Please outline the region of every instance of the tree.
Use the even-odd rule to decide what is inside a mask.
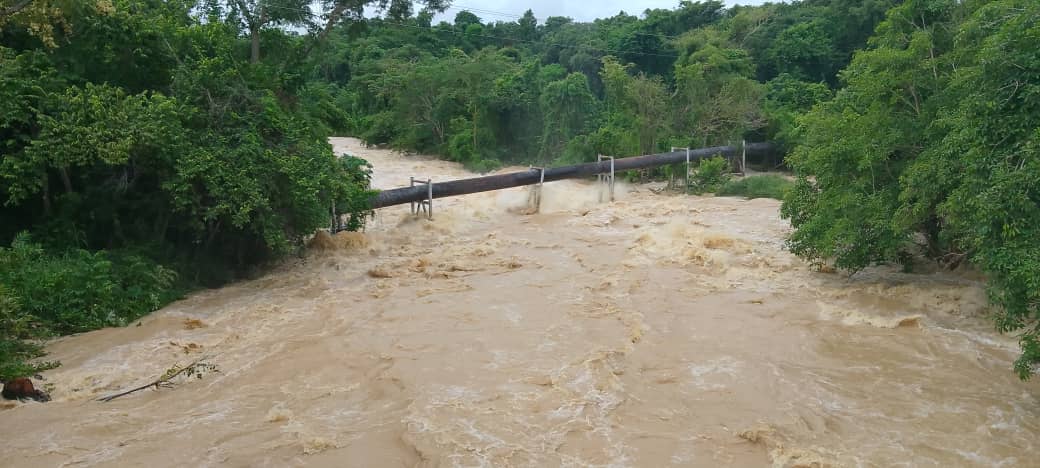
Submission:
[[[467,10],[462,10],[456,14],[454,21],[454,25],[457,30],[465,31],[470,25],[482,25],[479,17]]]
[[[526,41],[534,41],[537,37],[537,20],[534,15],[532,10],[528,9],[518,21],[519,29],[519,39]]]
[[[589,115],[595,113],[595,100],[588,86],[588,82],[584,74],[578,73],[571,73],[564,78],[550,83],[543,89],[540,102],[543,115],[545,127],[542,134],[541,157],[542,161],[549,161],[552,155],[561,152],[565,144],[573,137],[583,132]]]
[[[911,266],[913,255],[923,255],[953,268],[968,260],[987,274],[990,301],[997,306],[996,321],[999,331],[1018,332],[1023,353],[1014,366],[1021,378],[1028,378],[1040,361],[1040,262],[1040,190],[1040,99],[1040,56],[1035,45],[1040,38],[1040,4],[1025,0],[977,2],[943,1],[909,1],[891,10],[870,41],[871,49],[857,54],[842,76],[846,85],[831,102],[816,107],[799,122],[801,142],[788,159],[801,177],[785,201],[783,211],[796,229],[789,241],[792,251],[815,261],[833,261],[836,266],[855,271],[873,263],[898,262]]]
[[[240,18],[249,33],[250,41],[250,58],[252,63],[258,63],[260,59],[260,35],[262,30],[270,26],[295,26],[307,24],[311,20],[310,0],[232,0],[229,16]]]
[[[603,60],[603,69],[601,73],[605,91],[606,121],[619,134],[635,137],[630,145],[620,142],[613,142],[613,154],[625,154],[634,152],[640,154],[651,154],[657,149],[660,141],[667,136],[672,119],[669,111],[669,94],[662,80],[641,73],[636,76],[630,75],[633,65],[623,66],[616,58],[607,56]]]
[[[0,284],[0,376],[8,378],[50,367],[54,363],[26,362],[40,356],[40,348],[24,340],[127,323],[179,297],[187,288],[220,284],[299,248],[304,238],[330,222],[332,206],[349,217],[348,228],[362,228],[369,198],[368,173],[362,160],[334,155],[321,125],[314,125],[315,109],[303,109],[291,76],[299,76],[299,68],[283,74],[275,67],[254,67],[241,58],[242,38],[238,30],[210,17],[198,18],[195,1],[123,0],[70,3],[70,8],[58,8],[63,2],[41,0],[1,19],[0,52]],[[294,46],[300,42],[275,28],[265,31],[266,37]],[[48,16],[36,17],[36,6],[49,9]],[[53,30],[41,29],[36,20],[55,25]]]
[[[676,63],[675,73],[677,97],[679,101],[679,113],[682,117],[682,125],[693,133],[684,137],[697,141],[697,146],[728,143],[740,139],[746,132],[763,127],[765,122],[760,103],[764,95],[763,86],[754,80],[754,65],[747,53],[729,43],[719,34],[709,30],[702,30],[685,36],[679,40],[680,49],[684,51]]]
[[[69,20],[93,12],[111,13],[114,9],[113,0],[0,0],[0,29],[9,24],[15,24],[26,29],[46,46],[51,48],[58,47],[57,39],[61,33],[69,34]]]
[[[805,23],[798,23],[784,30],[775,40],[771,48],[766,52],[766,56],[772,61],[771,66],[780,73],[789,73],[804,79],[819,81],[826,81],[835,71],[830,69],[833,55],[837,54],[830,38],[819,20]]]
[[[211,9],[219,11],[222,3],[227,2],[226,20],[241,23],[249,33],[251,44],[250,50],[252,64],[260,61],[260,37],[263,30],[271,27],[300,26],[307,27],[311,32],[310,42],[299,55],[307,58],[317,44],[322,43],[334,27],[346,21],[362,22],[366,6],[373,6],[385,13],[386,17],[397,20],[409,17],[412,12],[412,0],[210,0],[202,0],[209,4]],[[422,2],[425,6],[425,11],[441,11],[448,5],[442,0],[427,0]]]

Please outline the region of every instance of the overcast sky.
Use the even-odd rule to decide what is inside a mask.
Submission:
[[[680,0],[584,0],[580,1],[568,0],[528,0],[520,1],[498,0],[459,0],[453,2],[452,6],[441,15],[436,16],[435,21],[451,21],[459,11],[468,10],[480,17],[484,22],[505,21],[514,21],[528,9],[532,10],[540,25],[549,16],[567,16],[579,21],[590,21],[594,19],[613,16],[620,11],[639,16],[644,10],[656,8],[672,9],[678,6]],[[763,4],[765,0],[723,0],[728,7],[737,4],[752,5]]]

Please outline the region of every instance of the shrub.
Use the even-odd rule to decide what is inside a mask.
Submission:
[[[10,248],[0,248],[0,282],[8,287],[19,302],[18,312],[50,333],[75,333],[108,326],[122,326],[164,305],[179,295],[171,290],[176,276],[174,272],[137,255],[71,249],[58,254],[46,252],[39,244],[33,243],[28,234],[22,233],[17,236]]]
[[[92,252],[80,249],[71,249],[58,253],[46,251],[40,244],[34,243],[28,234],[20,233],[8,248],[0,248],[0,377],[7,378],[28,375],[57,365],[49,362],[33,363],[28,362],[43,355],[43,350],[34,340],[60,334],[76,333],[109,326],[122,326],[181,297],[181,291],[174,286],[174,272],[144,257],[125,251],[106,251]]]
[[[716,195],[727,196],[742,196],[750,199],[759,198],[770,198],[779,200],[783,200],[784,196],[793,185],[793,182],[780,175],[772,174],[753,176],[727,181],[716,193]]]
[[[0,379],[5,381],[13,378],[30,375],[57,366],[56,362],[30,362],[44,355],[42,347],[34,341],[39,335],[38,324],[34,323],[30,317],[21,313],[18,299],[0,284]]]
[[[720,188],[727,182],[728,178],[726,171],[728,168],[728,161],[720,156],[717,156],[712,158],[701,160],[691,179],[689,188],[691,192],[699,194],[709,192],[714,192]]]

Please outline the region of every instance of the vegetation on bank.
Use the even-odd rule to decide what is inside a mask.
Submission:
[[[368,195],[368,173],[360,160],[336,157],[327,141],[328,129],[318,109],[304,106],[307,88],[298,65],[281,56],[262,63],[251,63],[240,17],[216,2],[104,0],[0,2],[0,195],[0,369],[0,379],[31,374],[54,363],[31,361],[42,356],[37,339],[129,323],[175,299],[192,287],[219,285],[296,250],[304,237],[329,224],[333,203],[340,211],[362,211]],[[352,227],[358,228],[364,217],[354,215]],[[299,40],[280,33],[281,40]]]
[[[305,236],[328,223],[330,206],[350,214],[350,228],[362,227],[369,180],[363,160],[334,157],[326,139],[332,133],[356,135],[371,143],[438,155],[481,171],[508,164],[551,165],[595,160],[597,154],[623,156],[751,141],[774,141],[782,150],[773,160],[750,161],[768,169],[787,163],[799,177],[795,183],[770,175],[727,180],[728,161],[706,160],[691,177],[691,191],[785,199],[783,213],[796,228],[789,245],[796,254],[852,271],[877,263],[903,263],[920,254],[951,266],[970,262],[986,272],[1001,331],[1021,333],[1023,353],[1015,368],[1025,378],[1040,360],[1040,166],[1040,53],[1039,4],[1028,0],[816,0],[727,8],[719,1],[681,1],[674,7],[581,22],[527,12],[513,21],[485,22],[471,12],[454,9],[454,20],[433,24],[434,13],[447,7],[441,0],[415,4],[409,1],[209,0],[0,0],[0,332],[0,377],[29,374],[40,349],[27,340],[130,322],[195,286],[220,284],[293,252]],[[365,5],[381,7],[379,18],[363,15]],[[661,168],[656,175],[675,178],[675,168]]]
[[[854,271],[875,263],[908,262],[912,256],[921,254],[953,267],[968,261],[985,272],[999,330],[1019,334],[1023,353],[1014,368],[1026,379],[1040,361],[1040,47],[1040,3],[1033,0],[908,1],[890,10],[869,43],[841,74],[843,88],[798,121],[798,144],[787,160],[801,176],[783,208],[796,230],[789,243],[794,253]]]

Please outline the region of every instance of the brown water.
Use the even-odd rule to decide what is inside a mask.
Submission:
[[[161,466],[709,466],[1035,466],[1040,430],[1040,384],[1019,382],[1009,369],[1017,351],[1014,339],[992,333],[978,279],[953,274],[909,275],[878,268],[852,277],[814,272],[782,248],[788,225],[778,217],[778,201],[658,195],[648,186],[625,186],[614,204],[599,204],[594,183],[561,182],[546,184],[541,214],[523,215],[526,188],[436,201],[434,221],[411,219],[407,206],[382,210],[365,235],[318,236],[305,259],[292,262],[261,278],[190,296],[127,328],[102,330],[56,341],[48,349],[65,365],[46,374],[54,403],[8,403],[3,415],[1,460],[35,466],[82,465]],[[454,164],[363,148],[353,139],[335,139],[336,148],[368,158],[374,165],[376,186],[400,186],[410,175],[445,180],[469,176]],[[93,399],[147,382],[203,355],[220,371],[101,404]]]

